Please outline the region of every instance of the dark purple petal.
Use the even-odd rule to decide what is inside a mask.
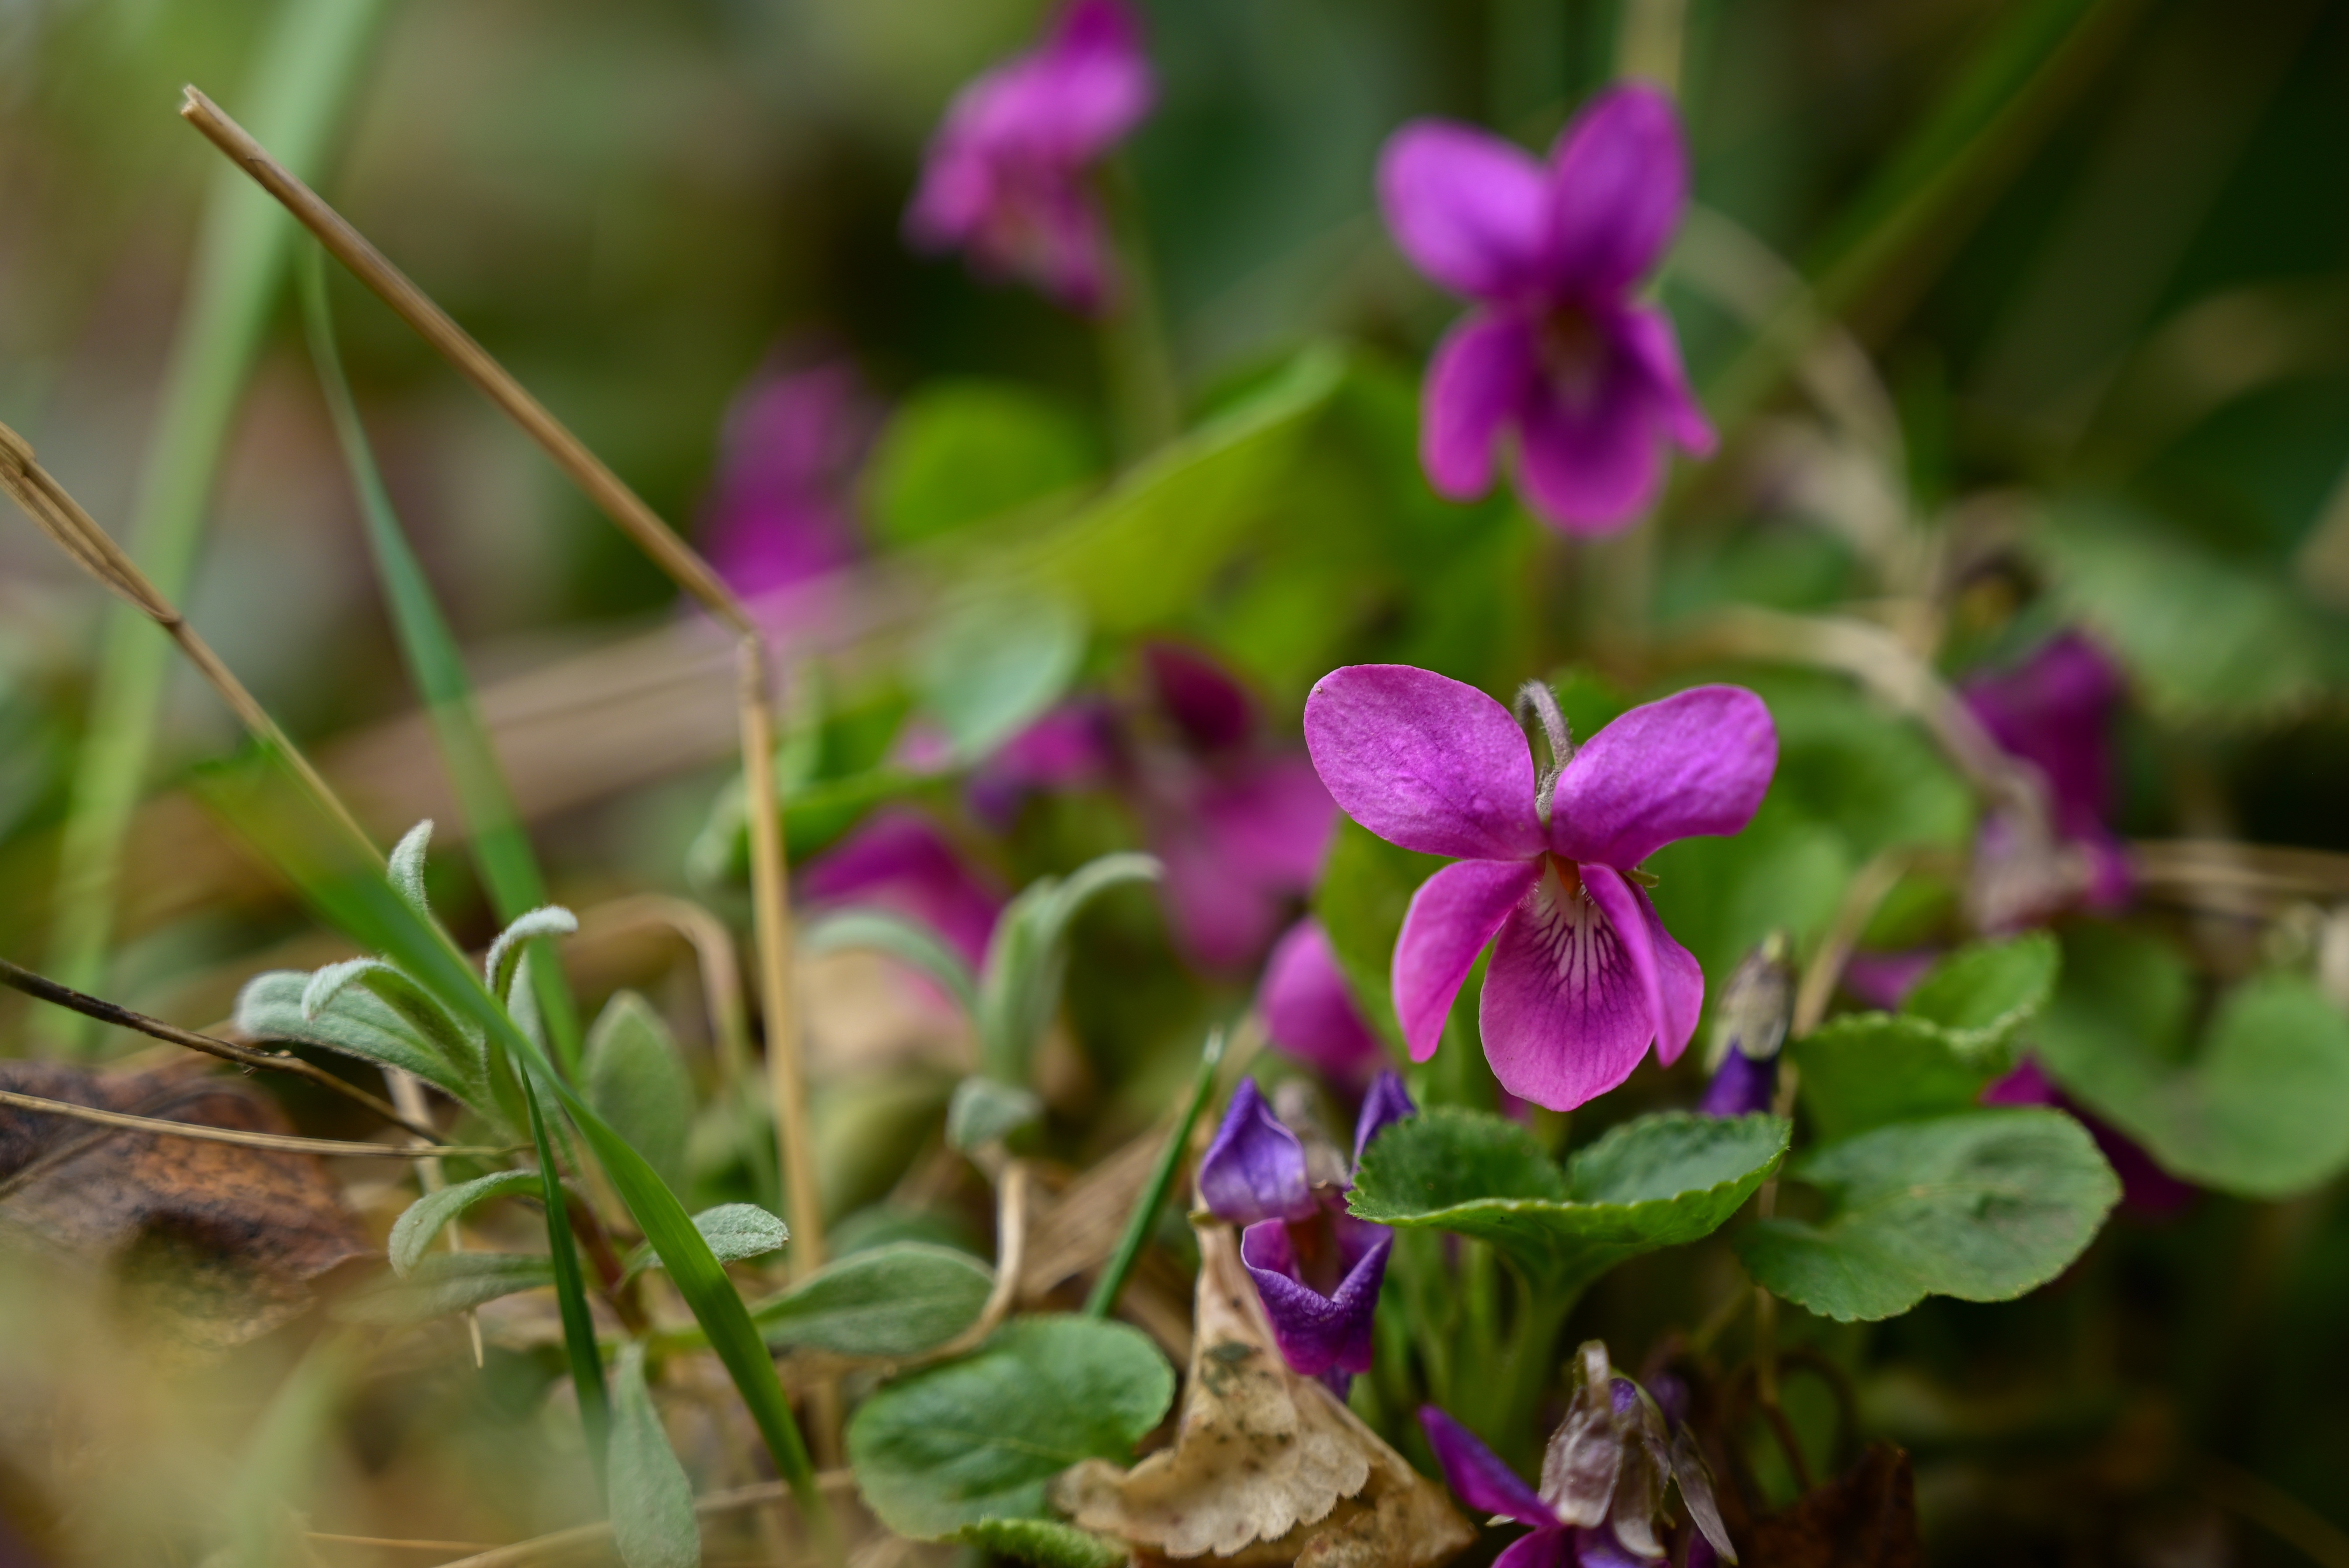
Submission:
[[[1361,1074],[1384,1058],[1384,1047],[1361,1014],[1319,923],[1308,918],[1291,928],[1274,947],[1258,990],[1257,1004],[1270,1042],[1316,1066],[1334,1078],[1359,1082]]]
[[[1373,1355],[1373,1318],[1392,1240],[1392,1230],[1357,1222],[1359,1250],[1349,1259],[1347,1270],[1333,1294],[1325,1297],[1302,1281],[1288,1226],[1278,1221],[1269,1220],[1247,1226],[1241,1237],[1241,1258],[1255,1281],[1277,1344],[1290,1368],[1302,1376],[1318,1377],[1333,1370],[1360,1374],[1371,1370]]]
[[[1697,457],[1710,456],[1717,445],[1716,433],[1688,384],[1671,321],[1661,309],[1647,304],[1626,307],[1618,319],[1619,340],[1649,381],[1666,434],[1683,449]]]
[[[1425,275],[1457,293],[1482,299],[1504,298],[1537,291],[1546,281],[1552,201],[1547,172],[1532,154],[1480,129],[1452,121],[1423,119],[1406,124],[1390,138],[1381,155],[1377,180],[1381,208],[1400,249]]]
[[[1661,1559],[1639,1556],[1624,1547],[1609,1529],[1578,1529],[1573,1532],[1575,1561],[1578,1568],[1655,1568]]]
[[[2003,749],[2037,768],[2048,784],[2058,828],[2068,838],[2091,838],[2104,836],[2112,798],[2110,722],[2126,688],[2118,673],[2091,642],[2069,631],[2049,641],[2019,667],[1968,680],[1961,691],[1968,707]]]
[[[1516,312],[1479,313],[1463,318],[1449,330],[1431,359],[1423,388],[1421,446],[1422,462],[1433,489],[1447,499],[1464,501],[1477,499],[1490,490],[1497,448],[1506,429],[1517,420],[1536,384],[1538,368],[1537,335],[1533,323]]]
[[[1197,1181],[1203,1203],[1219,1218],[1235,1224],[1250,1225],[1268,1220],[1306,1220],[1319,1212],[1310,1190],[1305,1152],[1301,1142],[1273,1113],[1252,1079],[1243,1078],[1235,1091],[1226,1117],[1199,1167]]]
[[[932,820],[910,808],[888,807],[876,811],[841,842],[811,861],[798,874],[799,891],[814,904],[866,905],[896,913],[930,926],[974,965],[981,961],[1003,903],[1000,895],[968,863]]]
[[[1671,98],[1647,83],[1628,83],[1599,93],[1566,127],[1552,152],[1553,240],[1557,282],[1572,299],[1608,299],[1623,292],[1659,261],[1686,204],[1689,161]]]
[[[1767,790],[1777,758],[1777,738],[1768,709],[1752,692],[1732,686],[1699,686],[1623,714],[1579,748],[1560,776],[1555,791],[1549,835],[1558,854],[1628,871],[1662,846],[1689,836],[1736,834],[1747,824]]]
[[[1716,1070],[1697,1109],[1700,1114],[1720,1117],[1734,1117],[1769,1110],[1775,1098],[1777,1068],[1777,1058],[1757,1059],[1733,1046]]]
[[[1424,1062],[1437,1050],[1450,1010],[1476,958],[1522,902],[1542,872],[1540,861],[1467,861],[1441,869],[1419,888],[1408,908],[1393,955],[1391,972],[1392,998],[1413,1060]]]
[[[1354,1165],[1358,1168],[1364,1153],[1378,1133],[1390,1124],[1416,1116],[1419,1110],[1409,1096],[1400,1074],[1391,1071],[1380,1072],[1368,1091],[1357,1120],[1353,1153]]]
[[[1483,990],[1479,1011],[1485,1050],[1503,1088],[1553,1110],[1569,1110],[1621,1083],[1638,1065],[1656,1034],[1650,997],[1623,940],[1582,888],[1566,884],[1553,870],[1545,874],[1501,927]]]
[[[1227,970],[1254,963],[1315,882],[1338,812],[1305,758],[1253,758],[1219,775],[1202,775],[1175,789],[1152,810],[1151,843],[1165,866],[1164,888],[1179,942],[1195,961],[1210,970]]]
[[[1537,1527],[1537,1533],[1560,1534],[1557,1519],[1532,1487],[1500,1460],[1477,1437],[1438,1408],[1429,1405],[1421,1407],[1419,1420],[1451,1489],[1475,1514],[1501,1517]]]
[[[1839,983],[1851,995],[1873,1008],[1895,1012],[1924,975],[1945,954],[1939,947],[1926,947],[1899,953],[1856,953],[1847,963]]]
[[[1178,644],[1154,641],[1143,647],[1143,661],[1162,709],[1191,747],[1202,751],[1229,750],[1247,741],[1256,725],[1255,707],[1247,690],[1223,667],[1206,655]]]
[[[1516,860],[1537,853],[1543,835],[1534,810],[1535,776],[1530,747],[1506,708],[1482,691],[1447,677],[1406,665],[1342,666],[1318,682],[1305,705],[1304,727],[1310,757],[1324,784],[1341,809],[1365,828],[1406,849],[1466,859]]]
[[[1030,792],[1098,787],[1109,780],[1119,756],[1118,725],[1114,710],[1102,698],[1080,698],[1052,709],[1009,741],[974,775],[968,791],[973,809],[997,829],[1008,831]]]
[[[1563,1529],[1552,1527],[1537,1529],[1510,1543],[1494,1560],[1493,1568],[1575,1568],[1568,1554],[1573,1534]]]
[[[1603,534],[1629,525],[1646,511],[1661,486],[1664,465],[1661,446],[1667,412],[1648,377],[1602,326],[1563,314],[1551,323],[1543,376],[1530,384],[1518,416],[1517,473],[1526,504],[1547,522],[1573,533]]]
[[[740,394],[727,418],[719,469],[707,506],[706,548],[719,573],[738,593],[754,597],[839,569],[862,553],[852,494],[880,417],[853,365],[833,360],[800,370],[763,377]]]
[[[1659,1058],[1666,1067],[1675,1062],[1693,1033],[1702,1009],[1703,983],[1701,966],[1666,934],[1645,893],[1607,866],[1593,864],[1578,868],[1587,892],[1619,935],[1652,1011]]]

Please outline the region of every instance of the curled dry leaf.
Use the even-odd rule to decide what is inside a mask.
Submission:
[[[195,1348],[223,1350],[288,1323],[310,1306],[325,1274],[371,1253],[317,1157],[103,1128],[50,1114],[0,1109],[0,1240],[119,1271],[127,1299]],[[98,1075],[59,1063],[0,1062],[0,1088],[86,1106],[205,1126],[280,1134],[292,1130],[272,1102],[246,1084],[178,1070]]]
[[[1435,1568],[1472,1543],[1475,1534],[1439,1487],[1423,1477],[1317,1381],[1292,1374],[1276,1350],[1230,1226],[1208,1222],[1196,1226],[1202,1257],[1188,1385],[1174,1445],[1125,1471],[1100,1460],[1078,1464],[1055,1480],[1050,1501],[1082,1527],[1126,1542],[1140,1563],[1205,1556],[1235,1568]]]

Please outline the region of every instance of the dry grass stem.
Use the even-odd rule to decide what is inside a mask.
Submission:
[[[732,937],[717,915],[698,903],[667,894],[646,893],[614,900],[580,911],[581,929],[574,945],[611,941],[648,930],[670,933],[688,945],[694,954],[722,1083],[730,1090],[746,1079],[752,1065],[740,968]]]
[[[1031,1175],[1027,1162],[1014,1160],[1004,1170],[999,1193],[999,1233],[995,1284],[978,1318],[964,1333],[924,1356],[919,1365],[951,1359],[970,1350],[985,1341],[1005,1321],[1018,1300],[1027,1244],[1029,1195]]]
[[[1801,1038],[1817,1028],[1859,938],[1880,904],[1917,861],[1912,851],[1893,848],[1872,858],[1850,882],[1833,921],[1800,978],[1790,1020],[1790,1037]]]
[[[28,995],[78,1013],[97,1020],[248,1068],[281,1071],[304,1079],[350,1100],[430,1142],[440,1142],[438,1133],[420,1113],[409,1113],[336,1075],[292,1055],[271,1052],[181,1028],[67,987],[4,959],[0,959],[0,983]]]
[[[772,760],[774,728],[764,642],[756,621],[710,565],[450,317],[352,226],[198,89],[189,87],[181,114],[308,228],[320,242],[533,438],[574,483],[678,584],[740,638],[740,723],[747,790],[751,802],[752,876],[771,1075],[794,1244],[791,1262],[794,1277],[804,1277],[823,1263],[823,1223],[807,1130],[800,1034],[790,986],[791,946],[784,849],[774,803]]]
[[[440,1565],[440,1568],[513,1568],[558,1560],[582,1548],[601,1544],[610,1539],[611,1526],[607,1522],[579,1526],[498,1548]],[[750,1509],[790,1502],[789,1483],[774,1481],[711,1493],[696,1501],[696,1511],[705,1518]],[[844,1495],[854,1491],[854,1476],[843,1469],[821,1472],[815,1480],[825,1495]]]
[[[113,1111],[0,1089],[0,1106],[63,1117],[122,1130],[273,1150],[340,1158],[429,1159],[446,1156],[503,1158],[521,1152],[521,1149],[420,1145],[398,1146],[306,1138],[207,1127]]]

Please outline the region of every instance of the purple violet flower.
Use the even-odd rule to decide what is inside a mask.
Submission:
[[[802,894],[816,905],[867,905],[928,925],[974,965],[982,962],[1004,900],[966,861],[930,817],[910,808],[886,807],[875,811],[839,843],[815,857],[799,873],[796,882]]]
[[[1671,322],[1660,308],[1634,298],[1635,285],[1660,260],[1685,205],[1689,170],[1675,110],[1661,89],[1637,82],[1609,88],[1586,106],[1559,136],[1546,164],[1516,145],[1467,124],[1420,119],[1398,130],[1382,151],[1378,178],[1381,204],[1402,251],[1428,277],[1480,305],[1449,331],[1431,362],[1423,398],[1422,460],[1433,488],[1452,500],[1474,500],[1490,487],[1497,448],[1513,437],[1517,482],[1530,507],[1550,524],[1578,533],[1607,533],[1637,520],[1659,488],[1665,439],[1699,457],[1713,451],[1715,435],[1687,385]]]
[[[1007,830],[1029,795],[1038,790],[1106,787],[1121,797],[1140,820],[1143,838],[1165,866],[1164,893],[1178,943],[1201,967],[1223,972],[1243,968],[1262,954],[1313,887],[1336,820],[1336,809],[1306,757],[1273,747],[1254,698],[1230,674],[1203,654],[1167,642],[1143,648],[1146,700],[1120,706],[1096,695],[1063,704],[1015,738],[975,774],[969,792],[975,812]]]
[[[961,248],[982,274],[1022,277],[1067,307],[1093,315],[1109,305],[1114,287],[1106,227],[1087,173],[1136,127],[1152,108],[1157,89],[1134,14],[1120,0],[1071,0],[1040,46],[979,76],[957,95],[930,144],[919,186],[905,216],[905,232],[914,245],[932,252]]]
[[[1213,1143],[1201,1161],[1197,1181],[1202,1202],[1220,1219],[1243,1227],[1239,1246],[1285,1361],[1300,1376],[1323,1377],[1343,1397],[1346,1379],[1371,1367],[1372,1321],[1393,1237],[1391,1229],[1351,1217],[1339,1197],[1350,1180],[1315,1183],[1306,1143],[1275,1115],[1252,1079],[1242,1079]],[[1354,1164],[1384,1125],[1417,1113],[1396,1074],[1386,1073],[1374,1082],[1357,1121]]]
[[[1272,1044],[1307,1061],[1340,1083],[1357,1083],[1387,1058],[1384,1047],[1361,1016],[1320,923],[1309,918],[1293,926],[1276,944],[1267,963],[1257,995],[1257,1006]]]
[[[2111,911],[2127,904],[2132,891],[2131,874],[2121,842],[2107,825],[2113,796],[2110,732],[2113,715],[2126,690],[2120,674],[2093,644],[2075,632],[2066,632],[2054,638],[2013,670],[1975,677],[1961,688],[1966,705],[2002,750],[2036,771],[2044,786],[2058,846],[2040,846],[2013,813],[1992,812],[1982,824],[1975,858],[2000,889],[1985,905],[1990,924],[2001,929],[2036,923],[2063,903],[2076,902],[2092,910]],[[2054,849],[2068,862],[2051,872],[2013,862],[2043,858]]]
[[[879,426],[880,412],[852,364],[831,359],[799,370],[762,374],[738,397],[726,420],[718,472],[706,510],[705,536],[711,562],[731,588],[746,597],[757,597],[845,566],[862,553],[854,500],[854,484]]]
[[[1420,1420],[1447,1482],[1473,1512],[1533,1527],[1495,1558],[1495,1568],[1647,1568],[1666,1555],[1659,1526],[1667,1482],[1676,1482],[1696,1532],[1688,1558],[1702,1548],[1733,1564],[1737,1559],[1713,1497],[1710,1474],[1689,1429],[1629,1378],[1612,1373],[1604,1346],[1593,1340],[1578,1351],[1578,1387],[1567,1417],[1547,1445],[1539,1490],[1527,1484],[1464,1426],[1433,1405],[1421,1408]]]
[[[1357,822],[1390,841],[1416,851],[1456,857],[1413,896],[1395,951],[1392,979],[1394,1005],[1414,1061],[1433,1056],[1453,1002],[1481,950],[1495,944],[1479,1011],[1485,1050],[1503,1088],[1551,1109],[1568,1110],[1624,1081],[1654,1042],[1662,1063],[1676,1061],[1695,1029],[1704,990],[1697,961],[1670,937],[1633,872],[1652,852],[1685,836],[1735,834],[1754,815],[1775,771],[1777,737],[1766,707],[1750,691],[1724,686],[1699,686],[1624,714],[1576,750],[1558,722],[1552,732],[1553,772],[1537,779],[1527,738],[1503,706],[1475,687],[1411,665],[1355,665],[1325,676],[1309,697],[1304,722],[1310,756],[1330,794]]]

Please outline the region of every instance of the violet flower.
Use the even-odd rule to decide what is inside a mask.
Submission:
[[[1669,1418],[1632,1379],[1613,1374],[1604,1345],[1593,1340],[1578,1351],[1578,1386],[1568,1416],[1547,1444],[1539,1490],[1528,1485],[1469,1430],[1435,1406],[1422,1407],[1421,1423],[1451,1488],[1474,1512],[1533,1527],[1496,1557],[1494,1568],[1643,1568],[1666,1555],[1661,1530],[1667,1483],[1676,1483],[1697,1532],[1689,1560],[1702,1548],[1733,1564],[1737,1559],[1713,1497],[1710,1475],[1687,1426]]]
[[[738,593],[753,598],[847,565],[862,552],[854,502],[854,484],[879,426],[880,414],[853,365],[834,359],[793,371],[761,376],[739,396],[728,416],[704,527],[707,551],[716,570]]]
[[[1340,1082],[1356,1083],[1387,1059],[1384,1046],[1361,1016],[1320,923],[1309,918],[1293,926],[1276,944],[1267,963],[1257,995],[1257,1007],[1271,1042]]]
[[[1340,1196],[1370,1140],[1388,1123],[1417,1114],[1398,1077],[1390,1071],[1374,1081],[1357,1120],[1353,1161],[1342,1162],[1326,1147],[1319,1162],[1304,1140],[1275,1114],[1252,1079],[1243,1079],[1197,1173],[1201,1202],[1219,1218],[1241,1227],[1241,1259],[1254,1278],[1278,1346],[1294,1372],[1327,1380],[1342,1398],[1350,1376],[1370,1370],[1372,1358],[1372,1321],[1393,1237],[1389,1228],[1356,1219],[1345,1212]]]
[[[1545,687],[1526,687],[1551,741],[1552,769],[1537,778],[1527,738],[1506,708],[1478,689],[1411,665],[1355,665],[1325,676],[1308,699],[1304,723],[1311,759],[1339,805],[1369,830],[1408,850],[1455,857],[1413,896],[1395,951],[1391,981],[1395,1008],[1414,1061],[1433,1055],[1453,1002],[1481,950],[1495,944],[1478,1009],[1485,1053],[1503,1088],[1551,1109],[1568,1110],[1623,1082],[1654,1043],[1664,1065],[1676,1060],[1694,1031],[1703,996],[1703,974],[1693,957],[1671,938],[1633,872],[1651,853],[1683,837],[1737,833],[1756,810],[1775,768],[1776,735],[1767,709],[1751,691],[1723,686],[1699,686],[1624,714],[1576,750]]]
[[[927,251],[963,250],[982,274],[1022,277],[1063,305],[1091,315],[1105,308],[1114,289],[1105,221],[1086,180],[1089,171],[1135,128],[1152,108],[1157,87],[1142,46],[1138,19],[1122,0],[1070,0],[1040,46],[990,70],[966,86],[951,104],[928,150],[921,181],[905,216],[910,242]]]
[[[1668,439],[1698,457],[1713,451],[1715,435],[1687,385],[1671,322],[1659,307],[1635,299],[1634,288],[1661,256],[1686,202],[1688,163],[1672,103],[1661,89],[1633,82],[1595,97],[1560,134],[1546,163],[1510,142],[1471,126],[1442,120],[1413,121],[1391,138],[1379,164],[1380,201],[1401,250],[1424,274],[1480,305],[1450,330],[1432,359],[1423,395],[1422,459],[1434,490],[1452,500],[1474,500],[1490,487],[1497,448],[1513,438],[1517,482],[1530,508],[1550,524],[1578,533],[1608,533],[1635,520],[1655,496],[1662,470],[1661,446]]]
[[[1336,820],[1336,809],[1306,758],[1273,745],[1255,700],[1231,675],[1205,655],[1174,643],[1155,642],[1142,649],[1146,700],[1119,706],[1099,696],[1079,698],[1050,712],[1005,747],[973,777],[969,797],[976,813],[1006,830],[1035,790],[1102,787],[1120,796],[1140,820],[1143,839],[1165,866],[1164,890],[1178,944],[1203,968],[1224,971],[1242,968],[1261,955],[1313,887]]]
[[[2028,827],[2011,811],[1991,813],[1982,826],[1977,845],[1978,902],[1987,928],[2004,929],[2034,923],[2070,903],[2106,912],[2127,904],[2133,882],[2123,847],[2107,824],[2113,805],[2110,722],[2125,690],[2121,676],[2091,642],[2075,632],[2066,632],[2051,640],[2013,670],[1975,677],[1961,688],[1968,707],[2002,748],[2036,772],[2044,785],[2057,844],[2033,843]]]
[[[917,922],[932,929],[975,966],[981,963],[1004,900],[971,866],[931,819],[910,807],[885,807],[874,812],[842,841],[810,861],[795,878],[799,891],[814,905],[869,905]]]

